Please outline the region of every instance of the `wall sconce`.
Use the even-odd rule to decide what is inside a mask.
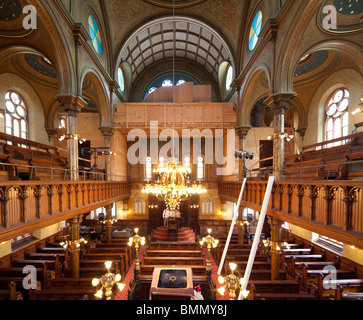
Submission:
[[[158,205],[157,205],[152,204],[147,207],[151,209],[158,208]]]
[[[275,139],[279,139],[283,140],[284,139],[288,141],[286,142],[290,142],[294,137],[294,135],[290,135],[287,133],[275,133],[271,136],[268,136],[267,139],[270,140]]]
[[[363,112],[363,98],[360,98],[361,102],[357,108],[352,112],[352,115],[356,115],[358,113]]]
[[[71,134],[65,133],[67,134],[63,134],[60,138],[59,136],[59,141],[68,140],[72,140],[70,139],[77,140],[78,140],[80,144],[82,144],[87,140],[85,139],[81,139],[79,135],[77,134]]]
[[[190,208],[195,209],[199,208],[199,205],[191,205]]]

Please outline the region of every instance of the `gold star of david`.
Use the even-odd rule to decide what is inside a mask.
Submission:
[[[168,280],[173,282],[177,280],[178,279],[174,276],[170,276],[169,278],[170,279]]]

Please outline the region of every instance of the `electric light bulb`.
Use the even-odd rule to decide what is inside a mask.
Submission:
[[[245,286],[246,284],[247,283],[245,278],[241,278],[240,280],[240,284],[241,286]]]
[[[97,291],[97,292],[94,296],[101,299],[103,295],[103,294],[102,290],[101,290]]]
[[[222,287],[217,290],[222,296],[225,294],[225,289],[226,288]]]
[[[247,298],[248,294],[249,296],[250,291],[246,290],[242,290],[242,294],[244,298]]]
[[[124,283],[120,283],[119,285],[118,283],[118,288],[121,292],[125,287],[125,284]]]
[[[110,269],[112,264],[112,261],[108,261],[104,263],[106,264],[105,265],[107,269]]]
[[[221,284],[223,284],[225,281],[223,276],[219,276],[218,278],[218,282]]]
[[[92,280],[92,284],[95,288],[99,283],[99,279],[95,278]]]
[[[139,229],[140,228],[135,228],[134,230],[136,234],[138,233]]]
[[[115,277],[115,281],[118,282],[121,280],[121,275],[119,274],[118,273]]]
[[[235,270],[237,266],[235,263],[230,263],[229,265],[231,270],[234,271],[235,271]]]

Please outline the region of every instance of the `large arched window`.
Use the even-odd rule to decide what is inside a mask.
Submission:
[[[260,11],[258,11],[255,16],[251,26],[249,38],[249,50],[252,51],[255,47],[257,43],[259,35],[261,31],[262,25],[262,12]]]
[[[333,92],[329,99],[325,109],[326,116],[325,129],[325,137],[326,141],[343,137],[349,134],[349,115],[348,111],[349,103],[349,90],[342,88]],[[345,141],[339,141],[334,143],[326,145],[328,148],[333,146],[337,146],[345,143]]]
[[[6,108],[5,112],[6,132],[8,134],[26,139],[28,138],[28,114],[26,106],[24,101],[19,94],[13,91],[8,91],[5,96],[5,104]]]

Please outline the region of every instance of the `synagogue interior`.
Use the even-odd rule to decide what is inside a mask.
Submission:
[[[210,300],[292,300],[299,301],[363,300],[363,0],[0,0],[0,300]]]

